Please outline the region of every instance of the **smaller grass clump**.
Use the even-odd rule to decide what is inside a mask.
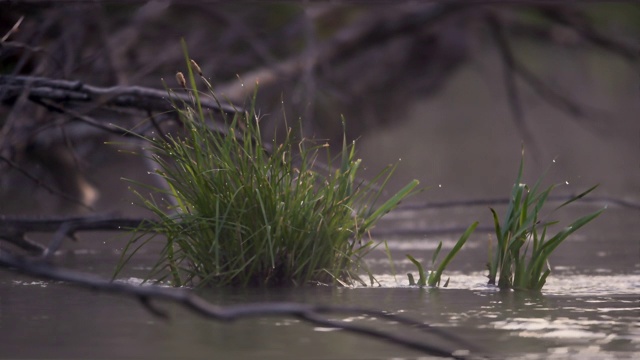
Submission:
[[[554,186],[550,186],[542,190],[540,187],[543,176],[532,187],[522,183],[524,151],[517,177],[511,192],[510,200],[502,223],[500,223],[496,211],[491,207],[497,241],[494,254],[487,265],[489,272],[489,284],[496,285],[502,289],[525,289],[538,291],[542,289],[551,270],[548,259],[554,250],[573,233],[597,217],[605,210],[604,208],[579,218],[553,236],[549,235],[548,231],[549,227],[558,223],[557,221],[543,221],[541,217],[543,208]],[[597,187],[596,185],[556,207],[553,212],[585,196]]]
[[[436,262],[442,247],[442,242],[439,243],[431,259],[431,270],[428,277],[421,263],[412,256],[408,254],[406,256],[416,267],[418,270],[419,278],[417,283],[411,273],[407,274],[410,286],[418,286],[422,287],[426,286],[433,287],[438,287],[440,286],[442,274],[448,265],[462,248],[479,223],[476,221],[468,228],[458,240],[454,246],[445,257],[443,261],[436,266]],[[447,287],[449,283],[449,277],[444,284],[443,287]]]
[[[154,228],[141,228],[126,248],[120,267],[156,233],[166,236],[166,244],[150,277],[162,280],[170,280],[173,285],[260,286],[302,285],[312,283],[351,284],[362,281],[357,274],[363,270],[362,258],[373,246],[367,234],[379,219],[415,191],[418,182],[414,180],[385,202],[379,200],[395,167],[388,167],[369,183],[358,179],[361,160],[355,158],[355,143],[348,144],[344,138],[341,151],[337,156],[331,155],[329,145],[303,139],[298,141],[290,128],[282,139],[263,142],[260,130],[260,120],[253,103],[245,110],[225,119],[228,126],[226,133],[212,130],[207,124],[211,121],[201,106],[192,68],[199,72],[198,64],[189,64],[190,90],[185,85],[184,76],[178,77],[184,88],[193,95],[193,103],[176,106],[184,127],[184,133],[149,140],[154,154],[151,158],[159,168],[155,172],[168,183],[167,189],[148,186],[152,193],[151,197],[140,196],[144,205],[160,219]],[[210,91],[210,83],[200,74]],[[325,166],[316,166],[321,161]]]

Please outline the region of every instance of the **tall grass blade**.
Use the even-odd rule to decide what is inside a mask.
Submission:
[[[443,260],[439,265],[436,270],[430,273],[428,281],[428,286],[435,286],[440,283],[441,276],[443,272],[448,265],[461,249],[471,235],[479,224],[477,221],[470,225],[467,229],[463,234],[458,240],[450,252],[446,256]]]
[[[414,258],[410,255],[406,253],[406,257],[417,267],[419,274],[419,279],[417,283],[417,285],[423,287],[427,285],[427,277],[423,267],[422,267],[421,263]],[[413,276],[409,276],[410,285],[413,279]]]
[[[521,183],[523,174],[523,159],[521,159],[517,177],[511,192],[511,198],[506,211],[504,221],[500,224],[496,211],[491,209],[497,240],[497,244],[494,254],[489,257],[489,284],[495,285],[498,278],[498,288],[509,288],[538,290],[542,289],[550,272],[548,264],[548,259],[552,252],[569,236],[580,228],[593,220],[602,213],[603,209],[582,217],[575,221],[552,237],[547,239],[548,227],[556,223],[553,220],[540,225],[541,212],[552,191],[555,187],[551,186],[542,191],[539,190],[542,183],[542,176],[537,180],[532,189]],[[558,206],[554,211],[563,207],[585,196],[597,187],[596,185]],[[537,232],[542,225],[542,234]]]
[[[230,118],[222,114],[228,128],[224,131],[209,128],[212,118],[207,119],[201,105],[191,61],[187,61],[189,86],[183,85],[193,101],[173,103],[183,126],[180,131],[155,138],[146,139],[155,153],[151,158],[159,168],[157,173],[167,184],[166,188],[145,187],[154,195],[165,200],[157,205],[139,194],[144,206],[161,220],[155,229],[138,229],[138,233],[125,248],[118,270],[139,250],[137,235],[157,232],[166,236],[166,241],[152,274],[161,278],[169,277],[174,285],[264,286],[299,285],[311,283],[364,284],[357,273],[365,271],[373,284],[375,280],[362,258],[373,248],[371,241],[363,241],[380,218],[393,209],[404,199],[414,193],[419,182],[412,181],[380,206],[376,205],[395,168],[388,167],[368,183],[358,179],[361,161],[355,158],[355,143],[347,144],[345,137],[334,168],[329,148],[309,140],[295,140],[289,128],[282,139],[263,142],[260,121],[255,108],[255,92],[248,108]],[[199,73],[210,92],[212,85]],[[187,48],[183,40],[184,57],[189,60]],[[315,166],[322,162],[329,164],[326,168]],[[326,151],[326,160],[319,156]]]

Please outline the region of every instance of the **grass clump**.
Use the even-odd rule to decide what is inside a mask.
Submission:
[[[260,118],[255,110],[254,102],[245,110],[227,118],[228,130],[225,134],[207,127],[208,116],[201,106],[191,62],[188,75],[193,102],[176,107],[184,127],[184,133],[150,140],[153,152],[152,159],[159,168],[155,172],[167,182],[168,189],[146,186],[152,190],[151,198],[141,197],[144,205],[161,219],[155,228],[138,230],[147,239],[138,245],[141,236],[134,237],[125,249],[121,266],[150,239],[149,234],[160,233],[166,237],[166,243],[151,276],[163,280],[167,279],[177,286],[188,284],[227,286],[275,286],[317,283],[351,284],[363,281],[357,276],[363,267],[362,258],[373,246],[367,234],[379,219],[415,191],[418,181],[414,180],[385,202],[377,204],[395,167],[387,167],[371,182],[360,181],[357,175],[362,161],[355,157],[355,143],[348,144],[345,138],[338,156],[332,155],[328,144],[321,144],[305,139],[297,140],[290,128],[281,140],[263,141],[260,132]],[[209,82],[203,77],[206,85],[211,90]],[[327,166],[315,166],[321,161]]]
[[[436,262],[442,247],[442,242],[439,242],[438,246],[431,259],[431,270],[428,277],[421,263],[412,256],[406,253],[406,257],[416,266],[418,270],[419,278],[417,283],[411,273],[407,274],[410,286],[425,286],[436,287],[440,286],[441,278],[443,272],[451,261],[454,258],[464,245],[479,223],[476,221],[468,228],[458,240],[454,246],[446,256],[443,261],[436,266]],[[449,279],[448,278],[442,287],[447,287],[449,283]]]
[[[533,187],[521,183],[524,163],[524,151],[517,177],[511,192],[510,200],[502,223],[500,223],[496,211],[491,207],[494,223],[497,243],[493,257],[490,250],[490,258],[487,266],[489,271],[489,284],[496,285],[502,289],[514,289],[541,290],[545,283],[547,278],[551,271],[548,258],[559,245],[573,233],[597,217],[603,212],[604,208],[579,218],[553,236],[548,235],[549,226],[559,223],[555,221],[541,221],[541,214],[546,201],[554,187],[553,185],[542,190],[540,187],[543,176],[538,180]],[[597,187],[596,185],[556,207],[553,212],[585,196]]]

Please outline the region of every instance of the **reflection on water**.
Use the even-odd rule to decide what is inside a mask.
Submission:
[[[383,245],[368,254],[367,262],[382,286],[350,288],[318,287],[291,289],[211,289],[200,292],[203,297],[214,304],[229,305],[251,302],[288,301],[353,306],[385,310],[443,328],[481,348],[493,358],[524,359],[632,359],[640,350],[640,269],[638,265],[636,240],[628,231],[637,221],[634,214],[618,213],[616,226],[595,228],[585,237],[569,238],[550,259],[554,270],[541,294],[509,291],[503,292],[487,286],[484,268],[487,257],[485,233],[471,239],[442,276],[450,278],[449,289],[422,289],[408,286],[407,272],[417,272],[412,263],[404,259],[408,252],[428,268],[437,242],[443,239],[443,253],[452,247],[456,236],[424,239],[388,239],[388,246],[394,265],[392,270]],[[201,318],[175,304],[159,303],[155,304],[170,314],[169,322],[155,317],[135,300],[76,289],[54,282],[45,282],[0,270],[0,358],[136,358],[193,359],[198,358],[243,359],[415,359],[423,354],[384,342],[326,327],[318,327],[288,317],[265,317],[226,323],[220,323]],[[110,277],[121,254],[115,250],[124,244],[124,240],[102,239],[92,235],[77,244],[69,244],[70,251],[56,257],[56,262],[62,266]],[[351,316],[343,320],[423,341],[445,346],[443,340],[396,323],[364,316]],[[121,281],[139,285],[156,259],[153,248],[142,249],[134,264],[125,270]],[[445,345],[456,350],[456,343]]]
[[[339,288],[325,287],[268,290],[262,289],[208,290],[201,294],[211,302],[223,305],[262,301],[293,301],[355,306],[387,310],[447,329],[479,346],[490,354],[500,358],[528,359],[561,358],[590,359],[632,358],[640,349],[640,332],[638,318],[640,311],[640,275],[559,275],[551,278],[543,294],[497,290],[485,285],[482,272],[469,273],[451,272],[451,289],[422,289],[408,286],[403,276],[377,275],[382,287]],[[1,358],[79,357],[194,358],[293,359],[305,358],[334,359],[364,359],[415,358],[420,353],[330,328],[315,327],[291,318],[268,317],[223,324],[202,319],[172,304],[158,304],[171,314],[171,320],[165,322],[146,312],[136,301],[78,290],[56,283],[43,282],[4,272],[0,275],[0,333],[2,337]],[[364,316],[353,316],[342,319],[427,341],[443,341],[394,323]],[[127,282],[138,284],[142,279],[133,276]]]
[[[548,278],[543,291],[544,296],[554,295],[559,296],[605,296],[609,294],[624,295],[640,295],[640,274],[608,275],[575,275],[555,274]],[[465,274],[457,272],[445,272],[444,275],[450,277],[449,289],[462,289],[482,291],[498,291],[497,288],[486,286],[486,272],[476,272],[469,274]],[[409,283],[407,276],[396,274],[396,276],[388,274],[380,274],[375,276],[379,283],[385,287],[408,287]],[[398,261],[396,265],[406,263],[403,261]],[[529,294],[531,300],[533,295]],[[413,270],[415,276],[416,270]]]

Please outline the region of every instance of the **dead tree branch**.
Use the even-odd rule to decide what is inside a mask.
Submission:
[[[408,7],[403,10],[377,16],[369,16],[341,30],[324,43],[318,44],[309,50],[278,63],[253,70],[239,76],[239,80],[224,84],[218,87],[219,92],[231,99],[241,99],[246,97],[254,91],[254,85],[259,84],[263,86],[285,79],[292,78],[313,70],[345,60],[351,56],[392,38],[411,33],[435,23],[466,7],[455,3],[446,3],[438,4],[434,3],[416,7]]]
[[[64,143],[72,150],[70,139],[78,141],[104,140],[104,136],[109,134],[140,139],[146,138],[151,130],[156,130],[160,137],[164,137],[165,130],[160,128],[161,122],[168,121],[177,121],[176,107],[191,103],[193,98],[191,94],[136,86],[118,86],[106,88],[88,85],[78,81],[59,80],[41,77],[0,75],[0,102],[14,106],[9,118],[3,127],[0,142],[1,165],[13,167],[33,181],[36,177],[28,175],[28,171],[21,169],[18,156],[24,154],[27,148],[39,148],[33,144],[43,139],[49,148],[54,142]],[[203,108],[226,116],[243,110],[232,105],[222,104],[215,99],[202,95],[200,99]],[[80,188],[66,189],[71,192],[53,191],[49,186],[47,190],[84,208],[90,207],[93,203],[87,199],[78,199],[70,194],[82,193]],[[40,106],[53,114],[61,114],[53,122],[50,117],[45,118],[39,117],[25,109],[28,101]],[[69,138],[64,128],[73,122],[80,123],[97,130],[92,136],[87,136],[87,127],[72,127],[76,132]],[[84,179],[74,164],[69,163],[69,171],[62,175],[72,178]],[[226,133],[226,125],[221,121],[211,121],[207,125],[217,132]],[[37,155],[32,158],[42,162],[56,160],[60,163],[68,163],[67,159],[58,157],[44,159]],[[151,120],[142,126],[126,120],[138,117],[146,118]],[[56,153],[48,151],[47,155],[56,156]],[[55,127],[58,131],[48,131]],[[53,170],[62,172],[59,167]],[[35,181],[39,186],[42,182]]]
[[[46,99],[62,103],[76,103],[93,104],[97,107],[104,106],[110,106],[124,108],[131,108],[144,111],[163,112],[170,112],[174,110],[167,91],[137,86],[118,86],[106,88],[88,85],[78,81],[59,80],[40,77],[24,76],[14,76],[0,75],[0,101],[12,103],[25,91],[30,99]],[[203,108],[232,114],[240,109],[230,105],[220,104],[213,99],[202,97],[201,102]],[[189,94],[177,93],[173,92],[171,96],[175,101],[190,103],[191,99]]]
[[[567,26],[578,32],[579,35],[590,43],[604,50],[618,55],[634,63],[640,59],[640,48],[616,39],[610,37],[600,32],[594,28],[586,13],[575,7],[540,6],[540,13],[549,20],[555,23]]]
[[[365,315],[369,317],[397,323],[438,338],[451,344],[479,354],[478,347],[471,344],[444,330],[432,327],[422,322],[383,311],[362,308],[307,304],[288,302],[256,303],[222,307],[212,304],[183,288],[171,288],[152,285],[137,286],[121,282],[107,280],[94,275],[58,268],[43,262],[35,262],[13,256],[0,250],[0,267],[40,278],[57,281],[62,281],[72,286],[137,298],[146,309],[156,316],[167,318],[168,314],[155,306],[151,301],[158,300],[176,303],[197,314],[218,321],[229,322],[245,318],[269,316],[290,316],[315,325],[337,328],[353,333],[368,336],[434,356],[458,359],[469,359],[473,357],[457,355],[452,349],[415,340],[408,337],[353,323],[329,319],[328,315]],[[477,354],[472,358],[480,358]]]
[[[181,103],[191,103],[193,99],[192,94],[135,86],[118,86],[106,88],[88,85],[78,81],[60,80],[40,77],[0,75],[0,102],[13,104],[23,97],[53,112],[68,116],[72,120],[77,120],[105,132],[123,136],[144,137],[146,132],[151,129],[158,129],[161,135],[165,135],[159,129],[159,121],[153,117],[153,113],[173,113]],[[147,126],[137,130],[127,129],[98,118],[91,117],[86,113],[97,109],[107,109],[111,110],[134,109],[151,118],[151,123]],[[200,103],[204,109],[226,114],[232,114],[244,110],[233,105],[222,104],[217,100],[201,94]],[[226,133],[226,128],[223,124],[211,123],[212,130]],[[86,105],[80,112],[69,107],[80,104]],[[36,127],[41,130],[52,124],[44,124]]]
[[[148,219],[140,219],[122,218],[106,216],[72,217],[68,218],[50,219],[29,219],[9,217],[0,214],[0,238],[33,254],[47,257],[54,253],[59,249],[64,238],[68,238],[75,239],[76,232],[81,231],[125,231],[135,229],[144,226],[153,226],[154,222]],[[26,235],[32,232],[42,232],[55,233],[48,247],[39,244],[29,239]]]
[[[504,78],[508,101],[512,114],[513,120],[518,130],[522,135],[524,141],[534,148],[532,154],[537,154],[538,147],[525,121],[521,102],[515,77],[517,69],[516,60],[508,40],[501,22],[497,18],[495,14],[489,14],[487,17],[488,24],[502,58],[504,71]]]

